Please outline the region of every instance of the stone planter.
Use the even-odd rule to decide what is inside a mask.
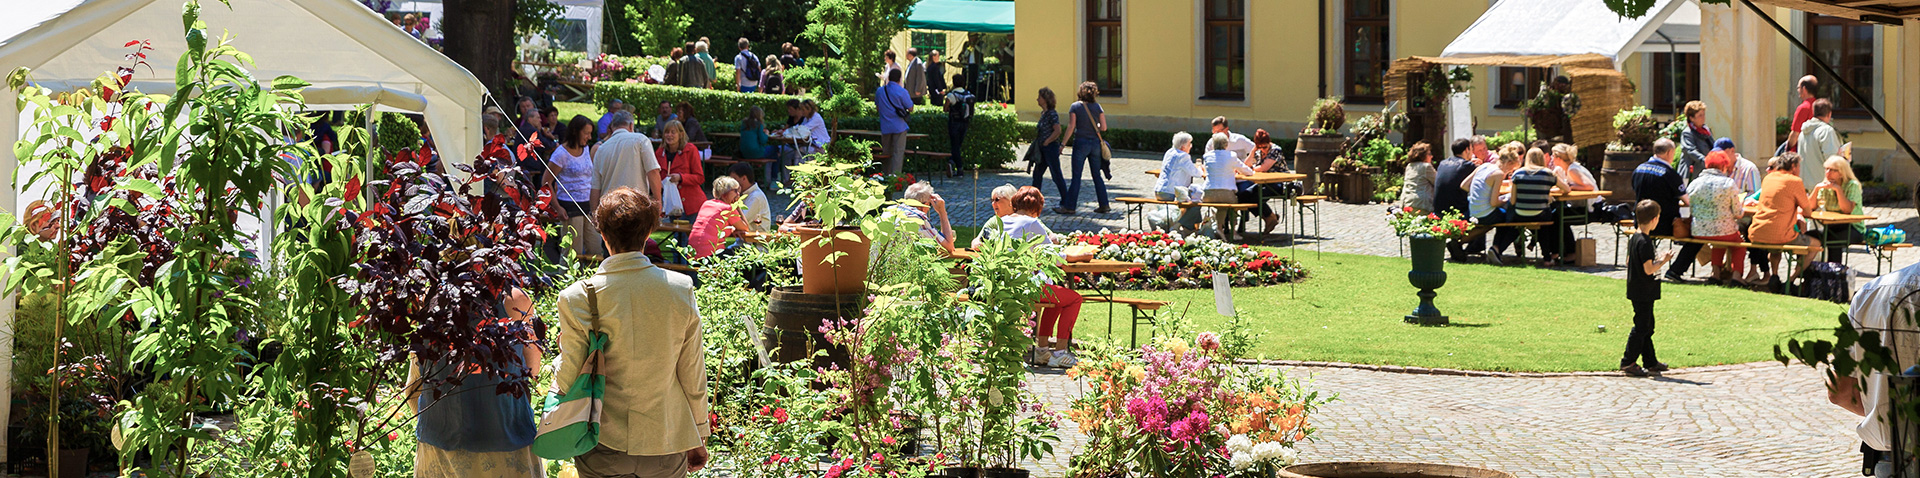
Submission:
[[[1409,283],[1420,290],[1416,294],[1420,299],[1420,303],[1413,312],[1404,318],[1405,322],[1420,325],[1444,325],[1450,322],[1434,305],[1433,300],[1438,294],[1434,291],[1446,283],[1447,275],[1444,268],[1446,250],[1444,239],[1422,234],[1408,237],[1411,250],[1411,269],[1408,275]]]
[[[1286,467],[1277,473],[1277,478],[1515,478],[1511,473],[1488,469],[1451,465],[1412,463],[1377,462],[1337,462],[1331,463],[1303,464]]]
[[[1299,136],[1295,154],[1295,172],[1307,175],[1303,182],[1304,190],[1311,193],[1318,191],[1318,174],[1330,171],[1335,158],[1339,155],[1345,141],[1344,135],[1334,134],[1330,135],[1303,135]]]
[[[1600,189],[1612,192],[1608,197],[1608,202],[1635,202],[1637,198],[1632,186],[1632,173],[1641,164],[1646,162],[1653,154],[1649,151],[1610,152],[1606,154],[1599,173]]]

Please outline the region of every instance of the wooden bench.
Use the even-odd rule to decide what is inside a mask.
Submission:
[[[1894,263],[1893,256],[1898,250],[1913,247],[1913,244],[1907,243],[1890,243],[1892,244],[1874,245],[1869,244],[1868,248],[1875,258],[1876,268],[1876,276],[1882,275],[1882,264],[1885,265],[1886,270],[1893,270]]]
[[[1483,228],[1489,229],[1506,228],[1521,228],[1524,232],[1523,237],[1515,243],[1516,257],[1525,262],[1527,255],[1527,244],[1529,240],[1537,237],[1537,230],[1542,227],[1549,227],[1556,226],[1557,222],[1547,221],[1537,221],[1535,222],[1513,222],[1501,223],[1489,226],[1475,226],[1476,229]],[[1542,250],[1543,259],[1547,246],[1543,244]]]
[[[739,159],[729,156],[716,154],[703,161],[703,164],[719,168],[721,174],[725,175],[725,169],[742,162],[760,167],[762,171],[762,176],[759,184],[772,184],[774,173],[774,166],[779,162],[775,159]]]
[[[1154,198],[1136,197],[1119,197],[1114,200],[1128,205],[1130,209],[1125,215],[1137,215],[1139,219],[1139,227],[1135,229],[1144,230],[1150,225],[1144,216],[1144,205],[1161,205],[1185,208],[1190,207],[1201,207],[1214,208],[1225,214],[1231,214],[1251,210],[1257,207],[1257,204],[1245,203],[1219,203],[1167,201]],[[1228,231],[1216,231],[1216,236],[1224,240]]]
[[[1130,307],[1132,318],[1132,326],[1130,330],[1130,347],[1137,347],[1137,329],[1142,323],[1157,327],[1154,312],[1171,304],[1171,302],[1154,300],[1118,297],[1086,296],[1085,302],[1100,302],[1118,305],[1124,305]],[[1109,314],[1108,333],[1111,334],[1112,320],[1113,315]],[[1150,332],[1149,339],[1154,335]]]
[[[1820,245],[1808,246],[1784,244],[1761,244],[1746,242],[1723,241],[1694,238],[1677,238],[1666,236],[1653,236],[1658,239],[1668,239],[1678,243],[1692,243],[1718,247],[1739,247],[1754,250],[1774,251],[1792,253],[1787,256],[1786,270],[1796,270],[1800,256],[1814,253],[1823,249]],[[1792,295],[1792,283],[1786,283],[1786,293]],[[1632,267],[1629,263],[1626,267]]]
[[[1325,242],[1321,239],[1321,231],[1317,204],[1329,198],[1323,195],[1300,195],[1293,198],[1299,222],[1299,233],[1295,236],[1289,237],[1288,246],[1291,247],[1297,235],[1305,235],[1306,230],[1305,215],[1308,210],[1312,210],[1314,217],[1314,232],[1316,251],[1316,257],[1320,256],[1322,252],[1321,244]]]

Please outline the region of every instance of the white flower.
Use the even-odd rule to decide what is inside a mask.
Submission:
[[[1226,443],[1227,449],[1237,456],[1250,451],[1253,446],[1252,441],[1244,435],[1234,435]]]
[[[1251,466],[1255,461],[1252,456],[1246,453],[1236,451],[1232,453],[1229,459],[1231,467],[1236,470],[1243,470]]]
[[[1268,461],[1281,457],[1286,447],[1276,442],[1263,442],[1254,446],[1252,450],[1254,458],[1259,461]]]
[[[1294,448],[1288,447],[1283,447],[1279,456],[1277,465],[1284,467],[1295,463],[1298,457],[1298,452]]]

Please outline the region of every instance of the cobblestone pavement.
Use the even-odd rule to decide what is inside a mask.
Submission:
[[[1336,368],[1283,368],[1291,377],[1310,378],[1315,389],[1339,394],[1340,398],[1314,415],[1319,440],[1302,447],[1302,462],[1353,461],[1406,461],[1478,466],[1511,472],[1520,477],[1857,477],[1858,445],[1851,429],[1857,418],[1827,402],[1819,374],[1811,368],[1759,365],[1739,370],[1675,374],[1655,379],[1620,377],[1499,378],[1409,374]],[[1055,372],[1034,373],[1032,383],[1052,407],[1065,408],[1083,385]],[[1041,476],[1063,476],[1070,451],[1064,451],[1047,461],[1024,465]],[[1064,450],[1075,450],[1085,440],[1069,423],[1063,432]]]
[[[1480,466],[1511,472],[1520,477],[1857,477],[1857,441],[1850,427],[1859,419],[1827,403],[1819,374],[1810,368],[1759,364],[1734,370],[1682,373],[1655,379],[1612,377],[1501,378],[1411,374],[1339,368],[1283,368],[1296,377],[1312,376],[1316,389],[1339,394],[1340,399],[1317,413],[1320,441],[1303,446],[1302,461],[1411,461]],[[1301,238],[1301,245],[1331,252],[1398,256],[1397,241],[1381,217],[1385,206],[1324,203],[1320,205],[1320,233]],[[987,192],[1000,184],[1030,185],[1031,178],[1018,171],[933,179],[959,226],[978,225],[988,217]],[[1158,156],[1123,152],[1114,164],[1113,196],[1146,196],[1152,184],[1144,170],[1157,168]],[[1119,229],[1125,226],[1121,213],[1092,214],[1091,184],[1083,193],[1079,216],[1046,215],[1043,219],[1056,231]],[[1036,370],[1030,382],[1055,410],[1064,410],[1083,386],[1054,370]],[[1051,459],[1022,465],[1043,477],[1061,476],[1085,439],[1072,423],[1064,423],[1062,446]],[[1625,272],[1612,264],[1616,239],[1611,226],[1595,225],[1583,229],[1597,240],[1601,266],[1573,270],[1621,279]],[[1869,213],[1880,217],[1873,225],[1895,224],[1920,231],[1913,209],[1903,207],[1869,207]],[[1870,279],[1874,262],[1862,247],[1848,253],[1858,281]],[[1909,249],[1896,255],[1896,266],[1914,263],[1920,252]],[[1059,201],[1053,185],[1043,185],[1051,206]]]

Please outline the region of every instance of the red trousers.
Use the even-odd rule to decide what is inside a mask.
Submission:
[[[1728,247],[1712,246],[1708,258],[1710,264],[1724,265],[1730,268],[1733,275],[1736,279],[1740,277],[1744,271],[1745,259],[1747,252],[1744,247]],[[1738,232],[1721,236],[1701,236],[1697,239],[1733,242],[1745,242],[1744,238]],[[1726,260],[1729,253],[1732,260]]]
[[[1065,344],[1071,342],[1072,332],[1084,300],[1080,294],[1064,287],[1048,284],[1044,287],[1048,293],[1039,302],[1051,305],[1041,311],[1038,329],[1034,332],[1037,338],[1053,336],[1057,338],[1058,343]]]

